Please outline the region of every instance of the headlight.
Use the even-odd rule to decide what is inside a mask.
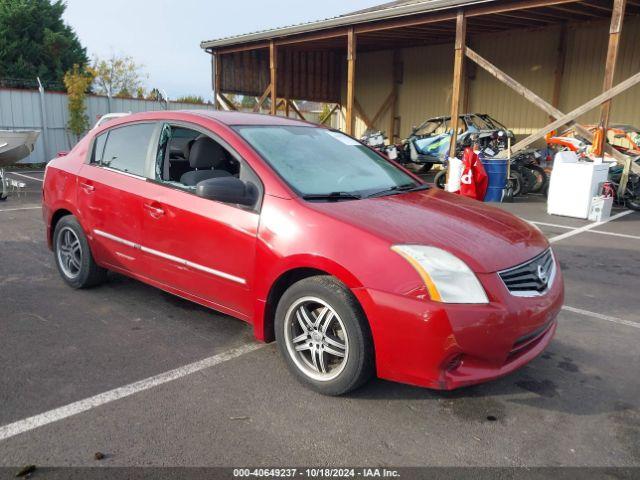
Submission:
[[[436,247],[413,245],[394,245],[392,250],[404,257],[415,269],[423,280],[432,300],[447,303],[472,304],[488,303],[488,299],[482,286],[475,275],[463,261],[450,253]]]

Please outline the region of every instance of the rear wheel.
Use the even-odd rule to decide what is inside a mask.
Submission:
[[[53,242],[56,265],[61,276],[66,283],[76,289],[94,286],[103,282],[106,278],[107,271],[97,265],[91,253],[87,239],[80,225],[75,217],[68,215],[59,220],[54,231]]]
[[[628,208],[636,211],[640,211],[640,197],[636,196],[632,197],[628,197],[625,202]]]
[[[335,278],[327,276],[317,276],[301,280],[290,287],[284,294],[278,303],[275,326],[278,346],[282,355],[290,370],[302,383],[323,394],[330,395],[340,395],[356,389],[369,379],[373,372],[373,346],[367,321],[357,301],[351,292]]]
[[[522,188],[522,176],[519,172],[512,170],[510,174],[509,182],[512,193],[512,197],[515,197],[521,194]]]
[[[437,187],[443,190],[445,189],[446,185],[446,170],[441,170],[441,171],[437,173],[434,179],[434,182]]]
[[[531,188],[531,193],[535,193],[544,192],[548,179],[547,175],[543,168],[537,165],[532,164],[526,167],[531,173],[535,177],[535,181]]]

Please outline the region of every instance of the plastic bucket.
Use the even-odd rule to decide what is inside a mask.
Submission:
[[[484,201],[487,202],[502,202],[503,194],[507,184],[507,170],[508,160],[504,159],[484,159],[483,157],[482,162],[488,177],[488,186]]]

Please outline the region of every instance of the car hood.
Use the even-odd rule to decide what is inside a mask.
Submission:
[[[434,246],[449,251],[463,260],[477,273],[487,273],[502,270],[525,262],[548,248],[548,241],[537,228],[509,213],[474,200],[432,188],[428,190],[361,200],[317,203],[307,203],[310,207],[330,217],[349,224],[394,244],[414,244]]]

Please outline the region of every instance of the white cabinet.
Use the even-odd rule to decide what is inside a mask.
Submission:
[[[574,152],[561,152],[556,155],[550,181],[548,196],[547,213],[552,214],[587,219],[589,214],[592,199],[599,194],[599,189],[602,183],[608,180],[609,163],[580,162]]]

